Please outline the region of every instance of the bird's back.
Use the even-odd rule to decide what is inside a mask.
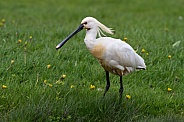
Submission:
[[[90,51],[93,56],[97,58],[104,69],[110,72],[122,76],[120,75],[125,75],[129,73],[134,71],[136,69],[145,69],[146,67],[146,66],[142,57],[138,55],[130,45],[125,42],[120,40],[121,39],[116,39],[108,37],[102,37],[97,39],[96,38],[93,49]]]

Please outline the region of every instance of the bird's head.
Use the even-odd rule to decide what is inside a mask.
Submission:
[[[81,23],[84,27],[83,28],[87,30],[91,30],[90,29],[98,27],[97,24],[98,22],[95,18],[91,17],[88,17],[84,18],[81,22]]]
[[[84,27],[82,27],[88,31],[92,29],[98,30],[97,31],[100,38],[101,36],[101,34],[105,36],[107,36],[101,31],[103,31],[109,34],[113,34],[113,30],[112,29],[107,27],[94,18],[92,17],[87,17],[83,19],[81,23]]]
[[[103,36],[107,36],[101,31],[103,31],[109,34],[113,34],[113,30],[112,29],[107,27],[94,18],[92,17],[88,17],[84,18],[78,28],[65,39],[60,43],[56,46],[56,49],[58,49],[62,47],[68,40],[76,34],[83,29],[86,29],[88,31],[93,30],[97,31],[99,37],[101,37],[101,33]]]

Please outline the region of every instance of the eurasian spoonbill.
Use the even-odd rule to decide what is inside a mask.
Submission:
[[[62,47],[69,39],[83,29],[86,29],[86,35],[84,41],[88,49],[93,56],[98,59],[99,62],[104,69],[106,73],[106,87],[104,93],[104,97],[110,86],[109,73],[109,72],[120,76],[120,90],[119,88],[120,98],[122,95],[123,91],[122,76],[126,75],[138,69],[146,69],[146,66],[142,57],[137,54],[131,46],[127,43],[119,39],[115,39],[110,37],[103,37],[100,35],[107,36],[101,31],[103,31],[109,34],[113,34],[113,30],[112,29],[107,27],[94,18],[92,17],[87,17],[82,20],[82,21],[79,27],[65,39],[56,46],[56,50]],[[99,38],[97,38],[97,33],[98,35]]]

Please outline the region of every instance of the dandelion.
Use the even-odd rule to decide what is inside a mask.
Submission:
[[[51,88],[53,85],[49,83],[48,84]]]
[[[65,79],[66,77],[66,75],[64,73],[62,76],[61,74],[61,79]]]
[[[149,53],[146,53],[146,55],[149,55]]]
[[[125,38],[122,40],[126,42],[127,40],[127,38]]]
[[[47,82],[47,80],[44,80],[45,85]]]
[[[1,21],[0,23],[0,27],[4,25]]]
[[[2,85],[2,89],[6,89],[8,87],[6,85]]]
[[[30,36],[29,38],[31,41],[32,37],[32,36]]]
[[[95,89],[95,85],[90,85],[90,89],[92,90]]]
[[[172,56],[170,55],[168,55],[169,60]]]
[[[14,62],[14,60],[11,60],[11,64],[15,63]]]
[[[19,43],[21,43],[23,41],[19,39],[18,42]]]
[[[71,85],[70,87],[71,89],[74,88],[74,85]]]
[[[50,69],[51,65],[49,63],[47,66],[47,69]]]
[[[144,49],[142,49],[141,52],[144,53],[147,51]]]
[[[4,18],[0,21],[3,23],[5,23],[5,19]]]
[[[168,88],[167,91],[170,92],[173,90],[170,88]]]
[[[131,99],[131,96],[130,95],[126,95],[126,99]]]

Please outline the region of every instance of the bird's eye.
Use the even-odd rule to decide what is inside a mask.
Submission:
[[[88,23],[86,22],[82,23],[86,25]]]

